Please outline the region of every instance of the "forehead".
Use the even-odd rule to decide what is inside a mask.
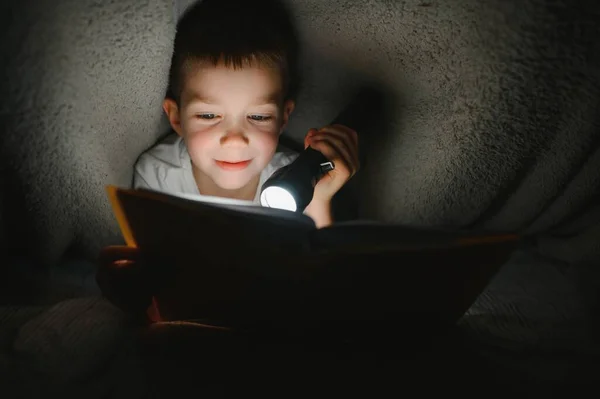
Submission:
[[[182,100],[209,99],[213,102],[223,102],[233,99],[250,101],[260,99],[278,102],[282,100],[283,94],[283,85],[281,73],[277,68],[255,63],[244,65],[240,67],[234,67],[220,63],[216,65],[209,62],[196,61],[188,64],[184,69],[182,93]]]

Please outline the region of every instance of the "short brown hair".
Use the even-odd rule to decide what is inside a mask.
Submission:
[[[281,72],[283,82],[285,99],[295,99],[299,84],[298,62],[299,44],[290,16],[283,4],[277,0],[200,0],[187,10],[178,22],[170,70],[167,97],[179,102],[185,76],[185,67],[188,62],[209,62],[216,66],[219,62],[236,69],[252,64],[265,65],[278,68]]]

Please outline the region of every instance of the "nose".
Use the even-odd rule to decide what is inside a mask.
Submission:
[[[241,129],[231,129],[222,136],[220,140],[220,144],[224,147],[235,148],[239,148],[247,146],[249,144],[249,140],[247,136],[243,132]]]

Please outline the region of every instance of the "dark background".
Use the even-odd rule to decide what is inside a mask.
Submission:
[[[600,244],[600,3],[590,0],[457,0],[443,1],[335,0],[288,0],[304,45],[304,85],[286,137],[298,144],[309,127],[319,127],[332,121],[362,86],[381,92],[385,110],[360,132],[366,164],[352,186],[360,217],[416,226],[507,231],[536,235],[529,248],[518,251],[458,325],[485,361],[511,372],[497,378],[501,386],[535,381],[537,389],[550,381],[567,386],[583,386],[598,361],[597,332]],[[165,90],[176,20],[188,2],[160,0],[54,0],[21,0],[0,4],[0,99],[0,250],[6,255],[0,263],[2,303],[0,310],[0,367],[19,372],[18,392],[47,387],[69,387],[110,397],[129,386],[122,372],[137,361],[125,355],[120,315],[100,298],[93,281],[94,260],[101,247],[122,242],[104,190],[105,184],[129,185],[136,157],[168,129],[160,108]]]

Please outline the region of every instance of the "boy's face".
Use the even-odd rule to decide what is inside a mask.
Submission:
[[[185,141],[196,173],[208,177],[220,188],[226,190],[239,190],[257,182],[256,178],[271,160],[277,147],[279,136],[286,124],[294,106],[293,102],[289,101],[284,104],[282,80],[278,70],[251,66],[235,69],[220,64],[215,66],[205,63],[196,63],[186,71],[179,107],[173,100],[165,100],[164,108],[168,115],[173,128]]]

